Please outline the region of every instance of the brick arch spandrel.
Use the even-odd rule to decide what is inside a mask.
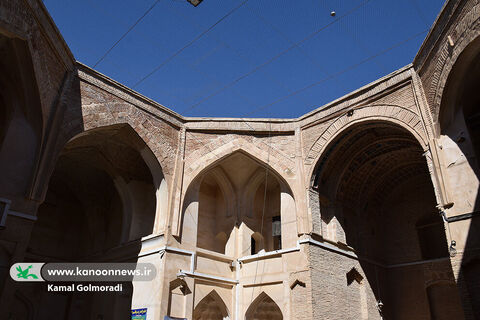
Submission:
[[[316,164],[328,145],[338,134],[351,125],[359,122],[370,121],[387,121],[398,125],[413,134],[424,150],[427,145],[427,140],[423,124],[419,116],[409,109],[393,105],[371,105],[352,110],[353,114],[349,115],[347,112],[340,116],[327,127],[323,131],[308,152],[304,162],[306,166],[311,166],[310,173],[307,177],[309,180],[314,170],[314,164]]]
[[[127,104],[114,104],[112,105],[82,105],[82,115],[69,119],[64,123],[60,142],[57,146],[57,151],[60,152],[64,145],[73,137],[83,132],[94,129],[119,124],[128,124],[141,138],[156,157],[169,184],[173,174],[179,131],[179,130],[168,124],[145,113],[134,106]]]
[[[295,168],[293,162],[283,161],[267,150],[259,148],[250,142],[242,138],[237,138],[223,144],[215,149],[211,149],[207,146],[203,147],[206,149],[202,156],[197,158],[192,162],[185,165],[183,182],[182,186],[176,189],[175,192],[181,194],[179,201],[176,202],[173,212],[172,225],[172,235],[180,235],[182,210],[184,197],[185,197],[194,180],[201,174],[228,156],[238,151],[243,152],[249,156],[265,165],[268,165],[279,177],[282,183],[286,185],[291,193],[294,199],[298,199],[294,186],[294,181],[297,177]]]
[[[453,48],[450,47],[446,35],[442,41],[443,42],[438,50],[440,52],[436,61],[432,78],[427,94],[427,98],[431,106],[434,122],[437,123],[439,117],[442,98],[444,93],[447,81],[450,74],[461,53],[465,50],[467,46],[480,37],[480,4],[477,4],[460,19],[457,24],[449,34],[454,44]]]
[[[192,181],[202,172],[213,166],[227,156],[238,151],[243,152],[249,156],[270,167],[280,176],[285,184],[288,185],[292,191],[293,189],[289,182],[295,177],[295,169],[293,165],[288,165],[283,161],[275,156],[267,150],[261,149],[242,138],[239,138],[224,144],[217,148],[205,153],[203,156],[197,159],[188,166],[185,167],[184,176],[184,186],[188,188]]]

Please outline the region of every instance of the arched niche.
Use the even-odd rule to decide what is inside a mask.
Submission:
[[[250,254],[253,255],[258,253],[262,251],[265,251],[264,238],[260,232],[254,232],[251,236],[251,241]]]
[[[428,316],[428,304],[425,291],[423,270],[424,266],[421,262],[414,270],[410,270],[411,276],[401,282],[402,274],[408,270],[401,266],[413,262],[442,258],[444,262],[432,263],[431,268],[441,270],[451,267],[448,258],[447,242],[443,223],[436,207],[437,203],[430,174],[422,145],[408,130],[393,122],[376,120],[359,122],[349,126],[335,136],[326,147],[316,166],[312,179],[312,192],[317,198],[311,198],[312,218],[318,227],[316,233],[329,241],[349,246],[359,257],[360,266],[368,281],[367,287],[376,299],[384,303],[383,313],[386,317],[400,315],[413,318]],[[421,307],[413,309],[406,308],[413,296],[419,297],[417,302]],[[369,302],[368,308],[375,310],[376,306]],[[426,248],[432,251],[433,257],[426,254]]]
[[[183,220],[181,241],[197,247],[226,254],[230,256],[245,256],[251,254],[251,241],[253,233],[258,233],[263,237],[262,249],[268,251],[296,246],[297,237],[295,202],[291,191],[281,177],[270,167],[244,152],[237,151],[226,156],[200,173],[189,185],[183,201]],[[214,237],[223,232],[228,238],[225,245]],[[240,252],[236,251],[236,238],[240,243]],[[277,234],[272,231],[276,226]]]
[[[159,212],[166,206],[160,202],[165,200],[166,188],[160,166],[155,161],[143,141],[129,125],[115,125],[91,130],[78,135],[67,143],[60,154],[50,179],[46,198],[38,210],[38,219],[33,229],[28,251],[38,256],[49,257],[54,253],[57,258],[74,260],[84,258],[149,235],[154,231],[159,219],[164,219]]]
[[[222,299],[214,289],[209,294],[204,297],[197,305],[194,310],[193,315],[193,320],[201,320],[205,319],[214,320],[226,320],[230,319],[227,307],[226,306]]]
[[[0,178],[0,196],[11,199],[13,207],[22,208],[21,202],[29,192],[43,134],[43,113],[34,70],[27,42],[17,38],[10,38],[0,33]]]
[[[168,308],[167,312],[170,317],[177,318],[185,318],[186,300],[186,296],[191,293],[187,283],[182,279],[176,279],[170,282],[169,291],[169,295]]]
[[[245,320],[282,320],[283,316],[281,310],[274,300],[269,297],[265,292],[262,292],[251,304],[248,309],[245,315]]]

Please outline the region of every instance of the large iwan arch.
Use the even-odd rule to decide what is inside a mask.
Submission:
[[[337,133],[329,142],[317,163],[312,178],[311,207],[318,208],[312,214],[315,231],[328,241],[344,245],[355,253],[358,258],[359,266],[366,276],[368,284],[363,296],[373,296],[384,305],[382,312],[387,318],[396,315],[421,316],[429,313],[427,295],[424,284],[431,280],[428,275],[424,276],[423,261],[431,261],[430,268],[441,270],[445,269],[449,270],[449,278],[453,279],[443,222],[438,212],[434,190],[423,147],[410,131],[392,121],[371,120],[355,122]],[[451,309],[461,315],[457,291],[452,289]],[[407,308],[414,296],[419,307],[411,310]],[[357,299],[358,291],[352,291],[350,299]],[[401,276],[407,272],[411,275],[407,279]],[[321,305],[322,301],[321,293],[318,298]],[[345,292],[350,290],[347,285]],[[373,308],[373,304],[366,307]]]

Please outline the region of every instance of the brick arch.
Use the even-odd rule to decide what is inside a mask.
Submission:
[[[243,191],[243,193],[240,197],[242,211],[242,215],[245,216],[252,217],[253,212],[254,200],[255,193],[257,192],[259,186],[265,181],[266,177],[266,173],[264,169],[260,168],[255,172],[252,175],[249,179],[247,185]]]
[[[246,140],[242,138],[238,138],[223,145],[216,149],[212,150],[201,157],[189,166],[185,168],[184,185],[185,186],[184,190],[188,189],[194,179],[198,177],[201,173],[211,168],[224,159],[235,152],[242,152],[263,165],[272,169],[272,170],[291,191],[293,189],[289,182],[294,176],[294,168],[289,166],[288,166],[274,155],[266,150],[261,149]]]
[[[359,122],[376,121],[384,121],[396,124],[405,129],[412,134],[424,149],[427,147],[427,140],[421,119],[417,114],[406,108],[393,105],[370,105],[353,110],[353,114],[345,113],[339,117],[325,129],[313,145],[308,152],[304,164],[312,166],[308,179],[311,177],[315,169],[312,165],[316,164],[328,145],[342,132],[347,128]]]
[[[210,316],[212,311],[218,314],[214,316],[222,316],[224,320],[225,318],[229,318],[230,314],[227,306],[222,298],[214,288],[211,292],[201,298],[194,308],[193,317],[194,320],[201,319],[203,315]]]
[[[267,294],[263,290],[249,306],[245,314],[245,320],[260,319],[270,319],[279,320],[283,319],[282,311],[277,302],[273,299]]]
[[[235,192],[234,188],[230,180],[223,170],[218,166],[211,171],[212,175],[220,187],[220,191],[221,191],[227,207],[227,217],[232,216],[236,216],[237,206],[237,196]]]
[[[124,142],[126,146],[133,148],[138,155],[140,160],[146,167],[151,177],[151,182],[154,188],[154,195],[156,203],[154,210],[154,221],[152,233],[159,233],[164,231],[166,225],[169,194],[168,182],[164,173],[163,168],[158,158],[149,147],[146,142],[134,128],[129,123],[119,123],[111,125],[94,127],[76,134],[61,146],[61,148],[55,156],[55,161],[52,161],[50,173],[45,173],[46,186],[43,192],[47,192],[50,180],[57,164],[58,157],[69,145],[77,143],[80,140],[86,138],[91,140],[83,143],[87,146],[95,148],[94,144],[102,136],[111,138],[113,133],[118,134],[120,131],[123,139],[113,138],[117,142]],[[115,180],[115,186],[117,191],[121,197],[125,215],[123,218],[125,227],[122,230],[122,239],[126,239],[131,229],[133,216],[131,214],[133,209],[132,204],[133,200],[127,189],[127,184],[120,171],[116,169],[112,164],[118,161],[122,162],[123,159],[113,157],[111,162],[100,156],[96,163],[103,163],[103,169],[111,178]],[[136,165],[130,163],[128,167],[132,169]],[[76,132],[72,129],[70,133]],[[130,158],[126,155],[125,159]]]
[[[443,43],[438,50],[440,53],[434,68],[434,73],[432,77],[432,81],[428,89],[427,96],[430,103],[433,115],[434,124],[438,122],[440,113],[440,109],[442,102],[442,98],[445,91],[447,82],[450,74],[460,56],[471,43],[480,38],[480,24],[478,23],[480,19],[480,4],[477,4],[461,19],[453,31],[454,36],[453,40],[455,44],[453,49],[450,48],[446,36],[443,40]]]
[[[66,116],[67,121],[63,124],[61,137],[58,142],[55,151],[60,152],[65,144],[78,134],[94,129],[121,124],[127,124],[132,128],[145,143],[155,156],[160,164],[168,182],[173,174],[174,160],[169,158],[169,155],[176,154],[175,144],[177,139],[179,130],[161,120],[152,117],[134,106],[126,104],[116,104],[112,106],[104,105],[81,105],[82,114],[73,112]]]
[[[263,166],[268,167],[279,180],[281,187],[283,187],[292,195],[293,199],[298,199],[292,186],[293,180],[295,177],[295,170],[292,162],[292,167],[288,166],[274,155],[266,150],[261,149],[246,140],[242,138],[237,138],[215,149],[211,150],[207,148],[209,150],[204,155],[198,158],[192,163],[184,168],[184,176],[181,189],[177,188],[174,192],[180,194],[178,201],[175,205],[172,220],[172,234],[178,236],[181,234],[183,210],[185,198],[190,189],[195,188],[194,180],[199,179],[202,173],[207,171],[230,155],[236,152],[241,152],[245,154],[249,157],[258,162]]]

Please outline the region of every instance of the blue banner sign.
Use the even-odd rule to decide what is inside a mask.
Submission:
[[[147,308],[143,308],[141,309],[132,309],[131,312],[131,320],[146,320],[147,312]]]

